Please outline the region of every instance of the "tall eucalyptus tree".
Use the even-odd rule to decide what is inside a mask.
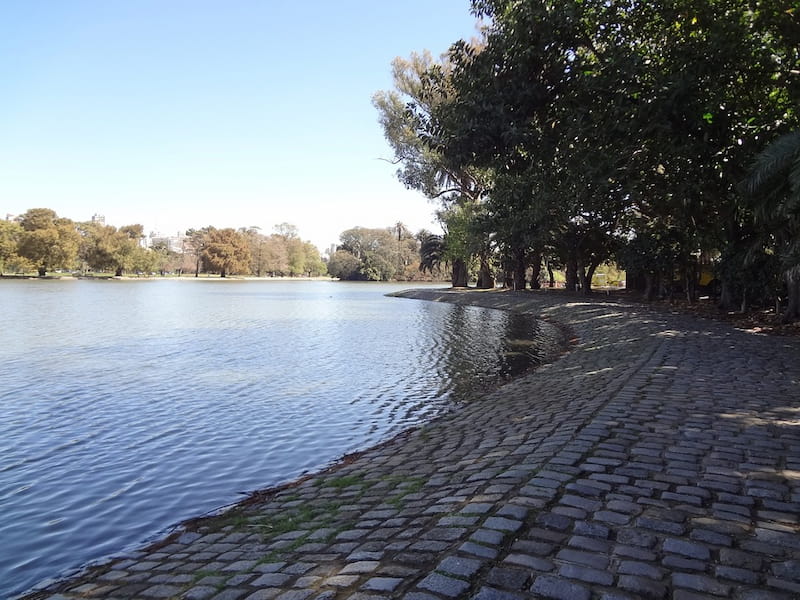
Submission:
[[[478,214],[486,187],[487,174],[468,164],[455,165],[445,159],[444,155],[426,141],[420,133],[432,125],[433,114],[437,107],[452,101],[453,95],[449,82],[451,66],[447,60],[436,61],[427,50],[419,54],[413,53],[409,59],[397,58],[391,63],[394,90],[377,92],[373,98],[385,136],[394,152],[393,162],[399,165],[397,177],[406,187],[420,191],[429,199],[438,201],[443,209],[438,213],[445,229],[459,229],[459,236],[467,233],[460,223],[446,221],[454,215]],[[467,252],[469,247],[478,247],[484,250],[479,255],[481,270],[480,281],[490,281],[488,247],[488,240],[484,239],[477,243],[460,244],[452,234],[443,238],[444,246],[450,245],[448,256],[453,268],[453,286],[467,285],[467,265],[471,257]],[[481,228],[473,227],[469,230],[486,239],[487,235]]]

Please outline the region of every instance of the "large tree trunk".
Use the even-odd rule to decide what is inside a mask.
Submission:
[[[734,299],[732,286],[726,278],[722,278],[720,288],[720,297],[718,307],[724,310],[731,310],[734,305]]]
[[[582,269],[580,273],[582,280],[581,284],[582,286],[582,293],[585,295],[589,295],[592,293],[591,284],[594,274],[596,270],[599,265],[599,263],[593,261],[589,264],[588,268],[584,270]]]
[[[698,274],[697,263],[695,259],[687,265],[684,271],[684,289],[687,301],[691,304],[696,302],[698,295],[697,290]]]
[[[586,276],[586,265],[583,257],[579,252],[578,254],[576,263],[576,267],[577,283],[579,284],[580,290],[583,295],[588,295],[590,292],[590,285],[587,285]]]
[[[514,250],[514,259],[513,286],[515,290],[525,290],[525,270],[526,272],[525,254],[524,250]]]
[[[576,291],[578,279],[578,265],[577,260],[574,256],[570,256],[568,260],[567,259],[565,278],[566,276],[565,289],[572,292]]]
[[[545,264],[546,264],[546,268],[548,275],[548,288],[555,288],[555,278],[553,269],[550,261],[548,259]]]
[[[655,273],[645,272],[644,275],[645,282],[644,293],[644,297],[646,301],[652,301],[656,294],[656,292],[659,286],[659,276]]]
[[[787,292],[788,290],[787,303],[787,307],[781,319],[784,323],[792,322],[800,318],[800,268],[795,268],[786,274]]]
[[[46,268],[45,266],[41,266],[37,269],[39,277],[45,277],[46,275]]]
[[[478,289],[491,289],[495,287],[495,283],[490,266],[486,257],[482,256],[480,259],[480,266],[477,284]]]
[[[123,273],[123,268],[121,267],[117,267],[115,271],[115,276],[118,277],[122,277]]]
[[[531,289],[541,289],[541,285],[540,278],[541,270],[542,256],[540,252],[537,252],[532,255],[531,262],[532,269],[531,284]]]
[[[454,259],[452,267],[452,287],[467,287],[467,269],[465,261],[462,259]]]

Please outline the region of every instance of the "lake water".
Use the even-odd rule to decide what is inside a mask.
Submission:
[[[0,522],[0,591],[10,597],[83,564],[136,547],[181,521],[238,501],[243,493],[280,484],[327,465],[345,453],[364,448],[429,419],[460,401],[468,401],[470,393],[536,361],[558,337],[545,323],[498,311],[383,296],[408,285],[333,283],[199,280],[172,281],[0,280]],[[539,338],[543,344],[521,355],[506,339]]]

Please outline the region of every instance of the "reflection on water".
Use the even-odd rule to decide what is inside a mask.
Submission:
[[[403,286],[314,282],[199,281],[1,281],[0,290],[4,319],[0,335],[0,525],[0,579],[5,593],[14,594],[62,571],[140,543],[173,524],[238,500],[240,493],[281,483],[432,417],[457,401],[468,401],[474,391],[528,367],[559,337],[544,323],[494,310],[383,297]]]
[[[439,375],[443,384],[442,392],[448,394],[451,401],[468,400],[478,391],[498,382],[519,374],[543,360],[557,342],[554,329],[549,324],[523,315],[454,304],[444,318],[443,329],[448,334],[436,343],[437,353],[440,362]]]

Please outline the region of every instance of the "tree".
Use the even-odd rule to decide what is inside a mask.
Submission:
[[[59,218],[54,210],[43,208],[29,209],[21,218],[20,223],[23,230],[19,239],[18,254],[36,264],[39,276],[44,277],[48,271],[57,268],[71,268],[77,256],[80,238],[74,223],[70,219]]]
[[[374,281],[403,280],[413,278],[418,269],[418,241],[402,223],[397,223],[393,226],[385,228],[373,228],[355,227],[340,233],[340,244],[328,263],[328,273],[341,279]]]
[[[275,235],[277,235],[285,240],[295,239],[299,237],[299,232],[296,226],[287,222],[283,222],[283,223],[275,225],[273,228]]]
[[[182,255],[170,249],[167,244],[162,242],[153,244],[149,250],[152,266],[152,271],[156,271],[163,276],[168,272],[180,272],[182,267],[183,259]]]
[[[359,270],[361,266],[361,261],[347,250],[337,249],[330,258],[327,266],[329,274],[333,277],[342,280],[358,280],[362,277]]]
[[[246,228],[240,228],[238,232],[243,235],[247,242],[251,257],[250,273],[258,277],[262,277],[267,272],[266,263],[265,245],[267,237],[260,233],[260,228],[256,226]]]
[[[114,227],[92,222],[80,224],[79,228],[82,238],[79,254],[90,269],[97,271],[113,271],[116,277],[120,277],[127,271],[152,271],[153,258],[149,251],[141,246],[141,241],[144,237],[143,226],[139,224],[122,226],[118,229]]]
[[[247,242],[243,235],[232,228],[220,229],[209,227],[204,237],[205,244],[202,253],[202,259],[207,266],[208,270],[219,272],[221,277],[225,277],[229,274],[247,273],[251,257]]]
[[[451,65],[446,57],[436,62],[427,50],[420,54],[413,53],[409,59],[397,58],[392,62],[392,73],[395,90],[377,92],[373,97],[373,104],[379,112],[379,119],[384,131],[384,135],[394,152],[393,162],[400,165],[396,176],[406,187],[420,191],[428,198],[439,201],[441,205],[440,214],[451,214],[458,211],[457,207],[481,203],[488,175],[466,163],[452,163],[435,145],[428,143],[421,131],[433,127],[434,114],[438,108],[450,102],[452,95],[450,84]],[[472,255],[454,256],[456,245],[453,240],[449,245],[445,238],[444,245],[450,249],[450,258],[453,269],[453,286],[466,286],[467,266]],[[481,282],[488,281],[486,271],[482,269]],[[485,254],[481,259],[482,268],[488,265]],[[467,252],[467,244],[458,248]]]
[[[0,276],[6,268],[19,262],[20,258],[17,252],[19,241],[22,233],[22,229],[19,222],[4,220],[0,222]]]
[[[303,249],[305,256],[305,274],[310,277],[315,277],[325,275],[328,271],[327,266],[320,255],[318,248],[310,242],[303,242]]]
[[[269,272],[272,276],[289,274],[289,256],[285,238],[274,233],[265,240],[263,249],[265,265],[265,272]]]
[[[439,272],[448,264],[444,242],[442,236],[426,232],[421,232],[420,241],[420,258],[419,271],[426,272],[432,273]]]
[[[288,271],[291,276],[296,276],[303,275],[306,271],[306,255],[304,243],[295,235],[285,238],[284,242],[286,249],[288,260]]]
[[[375,229],[360,227],[354,227],[341,233],[339,250],[346,251],[357,259],[360,263],[356,273],[352,278],[370,281],[387,281],[393,278],[397,272],[396,245],[394,238],[390,229]]]
[[[628,3],[573,1],[557,4],[550,1],[473,0],[475,16],[490,18],[479,43],[460,41],[452,46],[445,68],[429,63],[419,79],[421,102],[408,102],[407,110],[416,120],[416,137],[451,171],[465,169],[489,174],[482,198],[488,206],[483,226],[513,272],[516,285],[522,285],[529,260],[536,271],[544,252],[556,251],[567,270],[568,288],[580,282],[588,293],[592,271],[629,239],[648,240],[638,249],[675,258],[659,270],[668,274],[670,290],[674,274],[681,272],[687,299],[696,297],[698,257],[741,245],[747,212],[737,198],[736,187],[759,140],[779,126],[797,123],[797,103],[800,92],[800,34],[796,13],[782,2],[733,0],[683,0],[677,3]]]
[[[782,268],[788,295],[786,309],[782,317],[785,322],[800,318],[800,129],[781,136],[768,145],[757,157],[752,169],[743,186],[752,203],[755,223],[758,228],[758,246],[771,246]]]
[[[203,262],[208,239],[208,233],[213,228],[209,226],[199,229],[190,229],[186,231],[187,241],[185,251],[194,257],[194,261],[195,277],[199,277],[199,275]]]
[[[448,83],[451,66],[446,59],[435,61],[426,49],[421,54],[413,53],[409,59],[395,58],[392,63],[392,74],[395,90],[377,92],[373,97],[373,104],[379,112],[379,121],[383,128],[385,137],[394,151],[394,163],[402,166],[397,172],[398,179],[408,188],[418,190],[431,199],[453,200],[459,196],[477,200],[484,189],[483,174],[467,167],[454,169],[437,150],[428,144],[419,135],[420,125],[430,120],[437,107],[448,101]],[[430,85],[435,78],[436,85]]]

